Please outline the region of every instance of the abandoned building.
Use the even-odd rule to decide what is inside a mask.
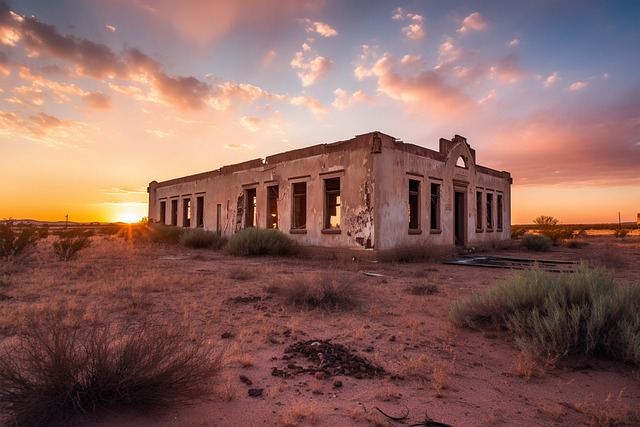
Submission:
[[[152,181],[149,185],[149,220],[165,224],[186,227],[201,227],[227,237],[245,227],[274,228],[288,234],[304,250],[312,254],[341,257],[354,256],[364,259],[387,260],[423,254],[439,248],[491,246],[510,240],[510,191],[512,180],[509,172],[495,170],[476,164],[476,154],[464,137],[457,135],[451,140],[440,139],[438,151],[407,143],[380,132],[371,132],[343,141],[312,146],[224,167],[211,171],[161,182]]]

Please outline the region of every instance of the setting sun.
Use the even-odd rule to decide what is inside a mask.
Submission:
[[[117,216],[115,220],[116,222],[133,223],[139,222],[142,218],[144,216],[137,213],[132,212],[128,211],[130,212],[125,212]]]

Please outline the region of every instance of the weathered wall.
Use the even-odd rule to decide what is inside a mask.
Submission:
[[[256,227],[268,227],[268,211],[267,192],[269,186],[277,185],[279,189],[278,208],[278,228],[303,246],[321,248],[335,248],[335,254],[344,254],[345,250],[360,251],[363,258],[376,257],[380,259],[426,255],[457,244],[469,247],[496,244],[510,239],[510,175],[475,164],[475,153],[463,137],[456,136],[451,140],[441,139],[438,151],[403,143],[390,136],[375,132],[357,136],[351,140],[319,145],[225,167],[218,170],[149,185],[149,218],[158,221],[160,217],[160,201],[166,201],[165,223],[171,223],[171,200],[177,200],[177,226],[184,226],[184,200],[191,199],[191,227],[197,227],[197,196],[204,197],[204,228],[229,236],[246,226],[246,214],[249,202],[246,191],[256,191]],[[340,228],[324,229],[325,205],[325,179],[340,178]],[[292,185],[306,182],[306,229],[292,229]],[[408,221],[409,183],[410,179],[419,183],[418,227],[410,230]],[[432,184],[439,185],[438,225],[432,225],[431,192]],[[487,193],[492,197],[492,228],[487,223]],[[480,207],[482,220],[479,224],[476,198],[479,191],[483,200]],[[502,228],[498,228],[498,195],[502,203]],[[460,219],[456,225],[456,211]]]

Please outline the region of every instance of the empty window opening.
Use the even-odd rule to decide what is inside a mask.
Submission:
[[[306,229],[306,213],[307,191],[307,185],[305,181],[300,183],[294,183],[292,186],[293,201],[292,206],[292,229],[297,230],[301,230]]]
[[[487,193],[486,198],[487,196],[486,203],[486,219],[487,229],[489,230],[493,229],[493,194]]]
[[[221,237],[222,229],[222,214],[221,210],[222,206],[221,204],[217,204],[216,209],[216,234]]]
[[[187,199],[183,199],[183,227],[190,227],[191,219],[191,203],[190,199],[186,198]]]
[[[267,227],[273,229],[278,229],[278,209],[279,187],[276,185],[267,187],[267,204],[268,208],[267,210],[268,214],[267,221]]]
[[[204,196],[198,196],[196,200],[196,227],[204,227]]]
[[[483,225],[482,212],[483,204],[482,197],[482,193],[481,191],[477,191],[476,196],[476,229],[478,230],[482,230]]]
[[[456,165],[458,167],[465,168],[466,170],[467,166],[467,163],[465,157],[461,155],[457,160]]]
[[[420,186],[420,181],[414,180],[409,180],[408,193],[409,191],[408,206],[408,214],[409,230],[416,230],[420,228],[419,214]]]
[[[245,204],[246,202],[245,211],[245,227],[257,227],[256,204],[256,188],[245,190]]]
[[[497,229],[502,231],[503,227],[503,196],[499,194],[497,196]]]
[[[432,183],[430,186],[430,228],[433,230],[440,230],[440,184]]]
[[[325,208],[324,229],[340,229],[341,208],[340,185],[340,178],[332,178],[324,180],[325,186]]]
[[[171,200],[171,210],[170,214],[171,218],[171,222],[170,225],[177,226],[178,222],[178,201],[176,198],[175,200]]]
[[[166,201],[161,201],[160,204],[159,218],[159,222],[162,224],[166,224]]]

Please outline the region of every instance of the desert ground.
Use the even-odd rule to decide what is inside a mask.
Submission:
[[[113,413],[90,420],[91,427],[118,426],[376,426],[427,425],[427,419],[454,426],[535,425],[539,426],[636,425],[640,423],[640,368],[597,358],[570,359],[555,366],[533,366],[521,356],[513,339],[500,331],[483,331],[455,328],[447,318],[452,302],[479,292],[513,275],[518,270],[450,265],[435,259],[413,262],[380,263],[267,257],[238,259],[218,251],[153,244],[97,234],[90,245],[69,262],[56,261],[50,248],[55,237],[39,241],[36,253],[23,265],[4,265],[0,273],[0,342],[8,342],[18,333],[25,318],[58,306],[80,319],[104,319],[115,324],[133,325],[143,320],[184,328],[187,339],[202,341],[223,353],[224,367],[211,382],[214,394],[193,405],[146,413]],[[611,236],[584,237],[585,246],[574,248],[560,245],[545,253],[528,252],[518,246],[481,253],[524,258],[585,261],[606,267],[621,285],[640,281],[640,235],[631,235],[619,240]],[[284,351],[299,342],[340,345],[381,369],[378,375],[326,374],[298,373],[290,365],[313,367],[314,361]],[[274,289],[293,281],[311,283],[326,280],[349,284],[353,305],[328,309],[290,304]],[[384,416],[380,410],[392,417],[407,417],[396,421]]]

